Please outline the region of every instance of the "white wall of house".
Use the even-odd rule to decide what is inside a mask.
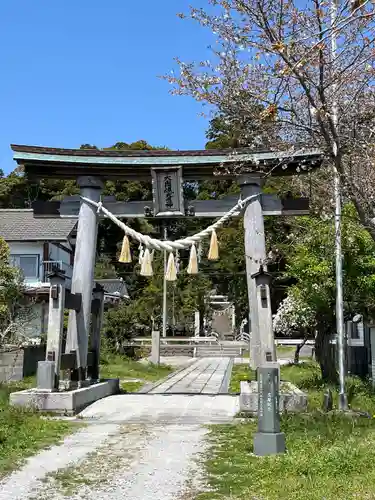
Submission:
[[[25,276],[25,283],[29,285],[37,284],[43,282],[44,274],[44,270],[51,271],[53,265],[49,264],[43,265],[43,261],[44,253],[43,248],[44,242],[8,242],[11,256],[37,256],[38,262],[38,271],[37,276]],[[70,253],[60,248],[53,243],[49,243],[49,255],[48,260],[50,263],[55,262],[62,264],[62,269],[65,270],[67,277],[72,278],[72,267],[70,264]],[[70,249],[68,242],[63,245]]]
[[[10,250],[11,257],[30,256],[36,256],[36,263],[37,271],[34,276],[25,276],[25,284],[32,287],[41,285],[44,281],[45,270],[47,272],[52,270],[52,262],[58,263],[66,273],[67,278],[72,278],[71,254],[52,243],[49,243],[48,254],[48,260],[50,264],[43,264],[44,260],[44,241],[39,242],[7,242]],[[38,337],[42,334],[46,334],[48,327],[48,302],[35,302],[30,307],[30,311],[26,313],[27,321],[25,321],[25,317],[19,319],[19,328],[21,333],[29,337]],[[64,242],[64,247],[71,248],[68,242]],[[29,269],[34,268],[29,262]]]
[[[30,276],[26,277],[25,281],[27,284],[31,284],[40,282],[42,275],[42,268],[41,264],[43,260],[43,242],[7,242],[10,249],[11,256],[19,256],[36,255],[38,259],[38,271],[37,276],[33,277]]]

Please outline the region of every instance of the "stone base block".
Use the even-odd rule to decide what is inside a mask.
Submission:
[[[305,393],[289,382],[284,382],[282,381],[280,385],[279,407],[281,412],[302,412],[307,410],[307,394]],[[257,414],[258,408],[258,383],[255,381],[250,382],[245,381],[241,381],[240,386],[240,412],[247,412]]]
[[[83,388],[61,392],[54,392],[32,389],[10,393],[10,404],[14,406],[22,406],[36,409],[40,411],[57,413],[67,415],[74,415],[78,413],[93,402],[111,395],[119,393],[119,379],[109,379]]]
[[[38,361],[37,378],[37,388],[40,390],[47,390],[51,392],[54,388],[55,380],[55,361]]]
[[[285,440],[285,433],[261,433],[259,432],[254,435],[254,454],[258,456],[264,456],[285,453],[286,449]]]

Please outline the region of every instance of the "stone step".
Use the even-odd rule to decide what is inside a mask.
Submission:
[[[204,347],[197,347],[196,352],[196,357],[240,357],[244,351],[237,347],[225,347],[221,348],[220,346],[214,346],[212,347],[206,346]]]
[[[246,350],[236,347],[222,347],[224,348],[217,347],[219,348],[211,347],[200,347],[200,346],[196,349],[202,352],[240,352]]]
[[[207,353],[211,352],[218,353],[225,353],[223,354],[230,353],[234,353],[239,354],[244,351],[238,350],[205,350],[197,349],[197,352],[202,352]]]

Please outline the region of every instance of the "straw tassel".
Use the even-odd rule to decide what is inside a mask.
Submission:
[[[198,274],[198,264],[197,253],[195,244],[194,243],[191,247],[190,254],[189,262],[187,270],[187,273],[192,275],[193,274]]]
[[[150,251],[147,247],[144,252],[142,260],[141,267],[140,275],[144,276],[149,277],[153,276],[153,271]]]
[[[125,235],[123,239],[121,251],[119,259],[120,264],[121,263],[130,263],[132,262],[132,258],[130,248],[130,244],[129,239],[127,235]]]
[[[218,260],[219,256],[217,235],[215,230],[213,230],[211,236],[210,246],[208,256],[208,260]]]
[[[167,264],[166,273],[165,275],[166,281],[176,281],[177,277],[177,271],[176,267],[175,260],[173,253],[170,253],[169,256]]]

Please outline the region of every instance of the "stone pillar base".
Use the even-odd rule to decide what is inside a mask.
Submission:
[[[120,392],[119,385],[119,379],[109,379],[87,387],[64,392],[52,392],[47,390],[30,389],[11,393],[9,399],[11,406],[20,406],[46,412],[56,413],[62,415],[75,415],[91,404],[98,400]]]
[[[55,361],[39,361],[37,371],[37,388],[41,390],[53,391],[55,388]]]
[[[280,432],[281,433],[261,433],[259,432],[254,435],[254,454],[258,456],[264,456],[285,453],[286,449],[285,438],[285,434]]]

